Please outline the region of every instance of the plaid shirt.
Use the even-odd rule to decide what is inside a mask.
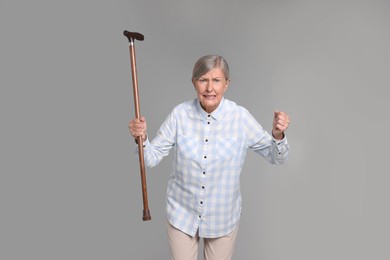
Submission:
[[[202,109],[197,99],[183,103],[175,107],[163,123],[153,141],[144,141],[144,150],[145,166],[154,168],[174,147],[174,169],[169,178],[167,192],[167,217],[169,222],[178,229],[192,236],[199,232],[200,237],[214,238],[229,234],[238,224],[241,213],[240,175],[248,148],[263,156],[269,163],[280,164],[286,161],[289,149],[287,139],[277,140],[267,133],[249,112],[244,108],[229,100],[223,98],[217,109],[209,114]]]

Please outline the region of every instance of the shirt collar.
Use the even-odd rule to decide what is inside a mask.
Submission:
[[[205,118],[209,116],[209,115],[216,120],[218,120],[221,118],[222,118],[224,107],[225,99],[226,98],[222,97],[221,101],[217,108],[211,113],[207,113],[201,106],[199,100],[200,99],[196,99],[196,106],[200,116],[202,117],[200,118]]]

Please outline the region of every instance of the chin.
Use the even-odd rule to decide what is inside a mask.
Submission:
[[[218,106],[218,104],[214,103],[212,104],[202,103],[202,106],[206,112],[210,113],[215,110]]]

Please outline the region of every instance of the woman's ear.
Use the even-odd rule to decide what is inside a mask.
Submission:
[[[191,81],[195,89],[196,89],[196,87],[195,80],[193,78]]]
[[[226,81],[225,88],[225,92],[227,90],[230,83],[230,79],[227,79]]]

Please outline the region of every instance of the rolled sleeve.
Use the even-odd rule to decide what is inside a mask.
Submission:
[[[274,138],[273,137],[272,144],[272,163],[278,164],[282,164],[287,161],[288,157],[289,150],[289,146],[286,135],[285,135],[283,139],[282,140],[278,140]]]

